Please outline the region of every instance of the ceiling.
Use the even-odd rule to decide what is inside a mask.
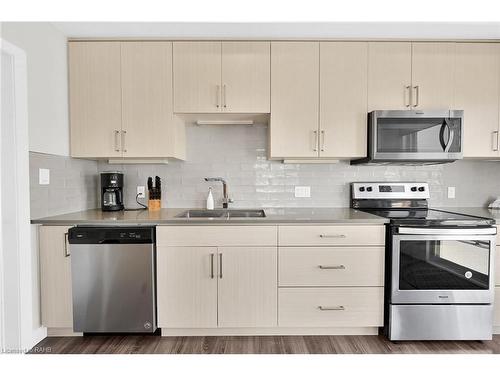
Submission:
[[[500,39],[500,22],[348,22],[314,23],[308,22],[300,23],[296,22],[282,23],[213,23],[175,22],[171,23],[161,22],[56,22],[52,24],[70,38],[125,38],[220,39],[319,39],[414,39]]]

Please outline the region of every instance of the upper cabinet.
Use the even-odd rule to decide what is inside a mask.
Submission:
[[[319,149],[321,157],[341,159],[352,158],[358,158],[366,156],[367,134],[367,86],[368,44],[364,42],[320,42],[320,104],[319,111],[320,117],[319,122],[320,140]]]
[[[412,103],[411,108],[430,110],[435,110],[452,109],[453,105],[455,66],[455,43],[422,43],[412,43],[412,90],[411,95]]]
[[[71,141],[71,155],[75,157],[104,158],[178,158],[183,159],[185,154],[184,145],[184,129],[182,124],[174,118],[172,105],[172,42],[69,42],[69,70]]]
[[[201,42],[173,42],[174,102],[174,112],[179,113],[270,113],[270,42]]]
[[[427,43],[393,42],[371,42],[369,46],[368,91],[368,110],[424,109],[428,110],[441,109],[451,109],[453,105],[453,85],[455,73],[455,44],[432,42]]]
[[[361,157],[366,155],[367,80],[367,42],[274,42],[271,47],[271,104],[272,108],[270,126],[270,157],[287,159],[316,158],[333,158],[337,159]]]
[[[71,155],[75,157],[103,157],[108,158],[121,156],[120,140],[121,136],[121,105],[120,42],[71,42],[69,46],[69,79],[70,101],[71,147]]]
[[[369,44],[368,73],[368,111],[379,110],[388,110],[409,109],[411,105],[411,59],[412,47],[411,43],[395,42],[374,42]]]
[[[500,77],[500,45],[493,43],[456,43],[455,103],[454,108],[464,110],[464,157],[484,158],[500,156],[499,151],[498,137],[499,127]]]
[[[318,157],[318,150],[319,130],[318,126],[319,92],[319,42],[272,42],[271,47],[271,104],[272,108],[270,122],[270,158],[305,158]]]

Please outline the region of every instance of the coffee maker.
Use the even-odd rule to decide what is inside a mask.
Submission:
[[[118,211],[124,209],[123,200],[123,184],[124,180],[123,173],[119,172],[105,172],[101,174],[101,205],[102,211]]]

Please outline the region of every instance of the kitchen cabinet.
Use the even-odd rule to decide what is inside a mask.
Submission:
[[[367,134],[367,86],[368,42],[320,42],[320,95],[319,120],[320,144],[318,148],[320,157],[324,157],[340,159],[358,158],[366,156]]]
[[[318,131],[319,107],[319,42],[271,42],[271,103],[270,132],[269,137],[270,147],[269,154],[271,158],[313,158],[319,156],[318,149],[319,135]]]
[[[500,78],[500,45],[496,43],[456,43],[456,70],[454,87],[455,91],[455,108],[464,110],[464,157],[475,158],[495,158],[499,156],[499,141],[498,136],[499,132]]]
[[[128,159],[185,158],[185,142],[184,125],[173,115],[172,98],[172,42],[69,42],[69,78],[70,100],[71,142],[71,156],[86,158]]]
[[[273,327],[277,325],[277,280],[277,252],[276,247],[220,247],[218,269],[219,273],[218,288],[218,319],[220,327]]]
[[[455,43],[425,43],[417,42],[412,44],[412,77],[411,81],[412,91],[412,108],[416,109],[435,110],[452,109],[454,96],[455,62]]]
[[[73,325],[72,300],[71,260],[67,239],[68,231],[70,227],[64,226],[40,226],[39,231],[40,276],[41,288],[41,311],[42,325],[51,328],[68,328],[72,329]]]
[[[176,122],[173,114],[172,73],[172,42],[127,42],[121,44],[121,76],[122,98],[122,122],[121,131],[123,136],[121,146],[123,157],[140,158],[147,158],[166,157],[183,154],[182,149],[176,150],[177,146],[184,143],[183,134],[183,126]]]
[[[369,42],[368,47],[368,111],[379,110],[401,110],[410,108],[411,82],[411,73],[412,45],[408,42]]]
[[[384,260],[384,226],[380,225],[279,225],[278,265],[279,271],[278,298],[278,324],[279,328],[294,327],[376,327],[383,326]]]
[[[223,96],[221,102],[223,112],[240,113],[270,113],[270,42],[222,42],[222,89],[221,93]]]
[[[204,328],[275,327],[277,323],[277,227],[268,226],[166,226],[157,228],[157,259],[158,321],[161,328]],[[243,240],[256,237],[261,244],[256,247],[249,239],[249,245],[240,245]],[[230,232],[240,233],[239,239],[235,236],[231,236]],[[274,236],[268,236],[272,231]]]
[[[174,111],[178,113],[270,113],[270,42],[189,42],[173,42],[174,105]]]
[[[217,247],[175,247],[158,246],[157,251],[157,279],[158,323],[159,327],[198,328],[217,327],[217,292],[216,263]]]
[[[121,157],[120,139],[121,135],[121,115],[122,105],[121,101],[120,42],[80,42],[69,44],[69,74],[71,142],[71,157],[101,157],[106,158]]]

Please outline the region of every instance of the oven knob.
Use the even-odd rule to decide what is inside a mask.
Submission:
[[[411,187],[411,189],[409,189],[413,192],[416,192],[417,191],[417,187]]]
[[[421,186],[423,187],[419,187],[418,190],[418,191],[422,192],[425,191],[425,187]]]
[[[367,190],[369,192],[371,192],[373,190],[372,187],[367,187],[366,191]]]
[[[365,190],[365,188],[364,187],[360,187],[359,190],[359,191],[364,192]]]

